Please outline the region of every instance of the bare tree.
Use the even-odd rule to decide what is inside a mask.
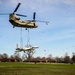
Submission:
[[[11,55],[10,58],[14,58],[14,55]]]
[[[27,58],[26,54],[24,53],[22,56],[22,61],[25,61]]]
[[[62,57],[57,57],[59,56],[55,57],[56,62],[59,63],[63,63],[64,62],[64,58]]]
[[[51,64],[52,58],[52,54],[49,54],[48,56],[48,60]]]
[[[28,62],[29,61],[33,58],[33,54],[36,52],[33,50],[28,50],[30,51],[26,51],[24,54],[25,60],[26,58]]]
[[[3,59],[4,58],[8,58],[8,56],[5,52],[4,54],[2,54]]]
[[[2,55],[0,53],[0,58],[2,58]]]
[[[15,57],[16,61],[20,62],[21,60],[21,58],[19,52],[15,52],[14,55],[14,59]]]
[[[4,55],[3,53],[1,57],[3,62],[7,62],[8,60],[8,56],[5,52]]]
[[[72,56],[72,62],[75,63],[75,53],[73,51]]]
[[[66,54],[65,52],[64,62],[66,63],[70,63],[70,57],[67,52]]]

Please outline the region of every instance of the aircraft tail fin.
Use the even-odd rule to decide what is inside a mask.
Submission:
[[[16,44],[16,48],[19,48],[18,44]]]

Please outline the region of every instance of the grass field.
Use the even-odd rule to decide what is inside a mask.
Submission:
[[[46,63],[48,64],[44,63],[37,64],[31,63],[16,63],[18,62],[14,63],[15,62],[11,63],[10,62],[6,63],[0,62],[0,75],[75,75],[75,64],[71,65],[72,64],[50,64]]]

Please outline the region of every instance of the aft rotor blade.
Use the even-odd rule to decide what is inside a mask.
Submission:
[[[34,12],[33,16],[33,20],[35,20],[36,14],[36,12]]]
[[[42,22],[46,23],[47,26],[49,22],[50,21],[40,21],[36,20],[36,22]]]
[[[19,7],[21,3],[18,3],[18,4],[13,13],[16,12]]]
[[[28,17],[26,15],[16,14],[16,15],[24,17]]]
[[[49,21],[42,21],[36,20],[36,22],[40,22],[49,23]]]

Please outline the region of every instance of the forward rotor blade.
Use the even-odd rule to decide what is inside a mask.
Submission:
[[[33,20],[35,20],[36,14],[36,12],[34,12],[33,15]]]
[[[19,7],[21,3],[18,3],[18,4],[13,13],[15,13]]]
[[[26,15],[16,14],[16,15],[24,17],[28,17]]]

